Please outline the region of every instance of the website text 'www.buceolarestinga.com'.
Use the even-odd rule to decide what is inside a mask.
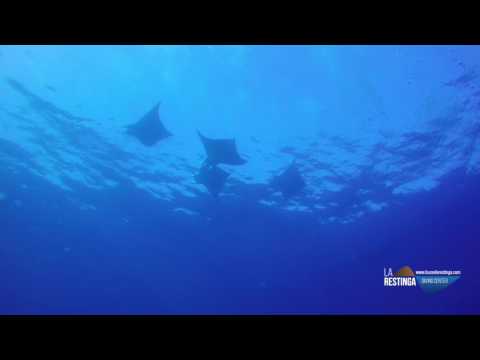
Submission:
[[[435,275],[452,276],[461,275],[461,271],[459,270],[419,270],[415,271],[416,275]]]

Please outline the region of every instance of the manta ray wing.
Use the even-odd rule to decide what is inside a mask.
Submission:
[[[245,159],[241,158],[238,152],[236,145],[235,139],[211,139],[204,136],[199,132],[198,133],[201,140],[207,155],[207,159],[206,162],[211,165],[223,164],[232,165],[242,165],[247,162]]]
[[[144,145],[147,146],[153,146],[158,142],[173,135],[165,127],[161,121],[159,115],[159,107],[160,103],[158,103],[138,121],[131,125],[127,126],[127,133],[134,137]]]
[[[224,186],[226,181],[230,174],[217,166],[213,166],[207,164],[202,167],[199,172],[195,177],[196,182],[205,186],[211,195],[217,197],[219,193],[220,193]]]
[[[273,188],[281,192],[285,198],[289,198],[293,196],[297,195],[304,189],[306,185],[305,181],[302,176],[294,161],[284,172],[277,176],[273,179],[271,184]]]

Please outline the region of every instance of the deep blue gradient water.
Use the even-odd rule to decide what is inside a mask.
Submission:
[[[480,204],[480,46],[0,46],[0,314],[480,314],[479,224]],[[193,179],[206,156],[195,131],[199,130],[213,138],[235,138],[240,154],[249,161],[243,166],[221,166],[232,175],[217,199]],[[396,270],[407,265],[416,270],[462,270],[461,278],[441,292],[427,295],[418,287],[384,287],[384,268]],[[139,119],[160,100],[160,118],[174,136],[147,148],[125,133],[125,127]],[[295,198],[285,199],[269,185],[272,178],[295,160],[308,186]]]

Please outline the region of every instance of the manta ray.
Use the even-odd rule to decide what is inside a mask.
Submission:
[[[130,135],[134,137],[144,145],[147,146],[154,146],[157,142],[172,136],[172,134],[165,127],[161,121],[159,115],[159,109],[160,103],[158,103],[137,122],[126,127],[127,128],[126,132]]]
[[[291,165],[282,173],[274,178],[271,182],[271,186],[276,190],[281,192],[285,198],[290,198],[293,196],[297,195],[305,188],[306,184],[300,172],[299,171],[294,160]]]
[[[241,158],[237,150],[235,139],[211,139],[204,136],[198,131],[197,132],[203,144],[207,157],[205,164],[214,166],[219,164],[236,165],[242,165],[247,162],[245,159]]]
[[[195,177],[196,182],[205,186],[212,196],[217,197],[220,192],[223,188],[227,179],[230,174],[219,167],[213,165],[205,164],[200,170],[198,174]]]

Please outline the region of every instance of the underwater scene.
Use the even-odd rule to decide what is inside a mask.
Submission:
[[[480,46],[361,45],[0,45],[0,315],[233,315],[480,314]]]

